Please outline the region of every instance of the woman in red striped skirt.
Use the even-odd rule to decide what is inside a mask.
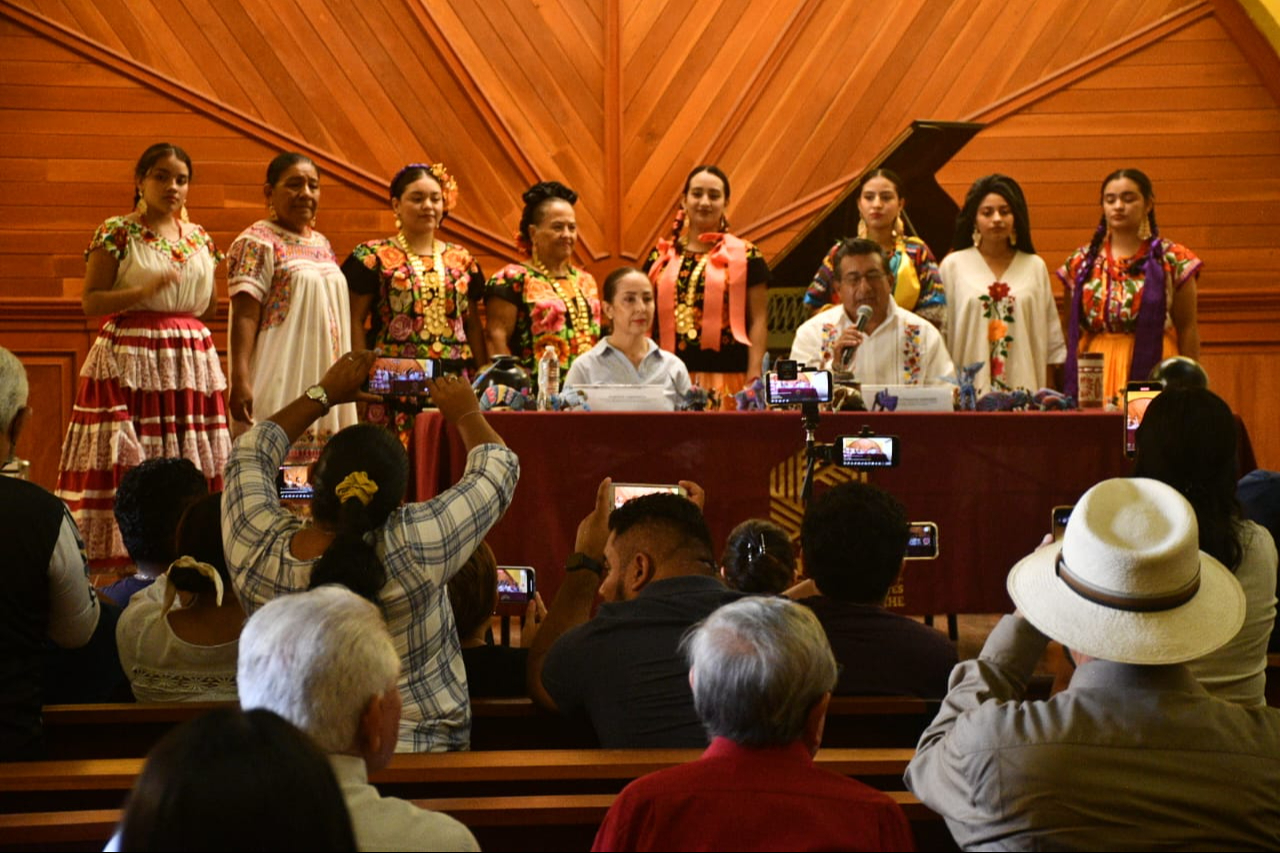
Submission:
[[[57,494],[68,504],[82,532],[89,558],[102,566],[128,562],[113,515],[114,495],[122,474],[145,459],[163,456],[188,459],[209,479],[211,489],[220,490],[230,443],[223,393],[226,383],[210,333],[199,317],[214,311],[214,268],[222,257],[203,228],[187,221],[185,203],[193,168],[189,156],[176,145],[161,142],[146,149],[136,166],[135,212],[108,219],[97,229],[86,253],[87,264],[82,302],[87,316],[108,315],[81,371],[81,384],[62,449]]]

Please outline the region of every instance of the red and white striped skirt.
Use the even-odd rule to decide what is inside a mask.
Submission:
[[[104,566],[128,561],[113,513],[115,491],[124,473],[147,458],[188,458],[209,480],[211,490],[222,490],[222,473],[232,447],[223,392],[227,385],[209,329],[192,315],[151,312],[131,312],[113,316],[105,322],[80,373],[82,380],[62,449],[56,493],[68,504],[83,536],[89,558]]]

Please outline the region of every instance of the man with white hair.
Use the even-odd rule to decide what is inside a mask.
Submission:
[[[747,597],[717,609],[683,640],[696,711],[713,742],[696,762],[650,774],[628,785],[616,799],[597,835],[594,850],[889,850],[914,849],[911,830],[900,808],[890,797],[857,781],[815,766],[812,759],[820,743],[828,704],[837,679],[837,665],[821,624],[811,610],[781,598]]]
[[[266,708],[284,717],[309,735],[329,757],[349,810],[360,850],[479,850],[478,844],[468,829],[451,817],[419,808],[406,801],[382,796],[368,781],[368,772],[384,768],[394,754],[402,705],[397,684],[401,664],[391,637],[377,607],[344,587],[332,585],[275,598],[256,611],[246,624],[240,638],[237,677],[242,709]]]
[[[950,691],[937,718],[923,735],[906,775],[907,785],[927,806],[944,816],[957,843],[965,849],[1280,849],[1280,710],[1236,705],[1210,696],[1184,664],[1223,646],[1239,631],[1245,616],[1244,592],[1227,567],[1198,549],[1199,532],[1194,509],[1175,489],[1152,479],[1106,480],[1090,489],[1076,505],[1061,544],[1043,547],[1014,566],[1006,584],[1018,611],[996,625],[978,659],[961,663],[952,674]],[[1045,701],[1022,701],[1026,685],[1049,639],[1066,645],[1078,666],[1067,689]]]
[[[9,477],[0,477],[0,538],[5,548],[0,596],[0,761],[40,757],[42,746],[41,706],[46,637],[63,648],[78,648],[90,641],[98,624],[100,608],[88,576],[83,544],[75,524],[61,500],[33,483]],[[0,346],[0,461],[6,464],[14,458],[17,439],[29,417],[27,376],[19,359],[8,350]]]

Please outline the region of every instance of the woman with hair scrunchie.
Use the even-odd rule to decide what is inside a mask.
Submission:
[[[535,184],[522,195],[524,205],[516,242],[518,252],[528,260],[506,266],[490,279],[486,287],[487,338],[490,357],[512,354],[530,375],[532,387],[537,388],[537,365],[546,347],[551,346],[558,355],[562,378],[577,357],[590,351],[600,338],[600,306],[596,282],[590,274],[573,266],[572,257],[578,234],[574,207],[579,195],[561,182],[552,181]]]
[[[485,279],[476,261],[465,248],[436,238],[441,225],[457,204],[458,183],[442,164],[415,163],[405,166],[390,180],[390,204],[396,215],[397,235],[358,244],[342,265],[350,296],[353,351],[378,348],[385,358],[441,359],[443,374],[461,374],[466,379],[487,360],[484,332],[477,303],[484,295]],[[365,416],[368,422],[391,428],[407,446],[419,405],[390,402],[368,405]]]
[[[245,615],[232,585],[223,552],[221,533],[221,493],[205,495],[187,508],[178,525],[174,546],[180,555],[150,590],[135,594],[117,622],[116,639],[121,664],[138,702],[227,701],[237,699],[236,675],[238,642]]]
[[[375,402],[378,398],[361,390],[376,355],[370,350],[342,356],[314,387],[239,439],[227,468],[223,528],[227,559],[240,600],[249,615],[276,596],[338,582],[380,606],[403,666],[398,684],[403,706],[397,751],[456,751],[469,747],[470,716],[465,669],[454,619],[447,600],[447,582],[460,570],[510,504],[519,473],[518,459],[486,422],[469,385],[456,375],[426,381],[433,401],[446,420],[455,427],[468,451],[466,469],[458,483],[429,500],[402,504],[410,476],[406,450],[388,429],[360,423],[341,431],[328,442],[312,469],[312,525],[307,525],[280,504],[274,480],[291,443],[331,406],[354,401]]]
[[[922,239],[907,234],[902,214],[906,200],[902,192],[903,181],[895,171],[878,167],[863,175],[855,190],[860,217],[856,236],[878,242],[889,260],[894,300],[899,306],[921,316],[942,331],[947,300],[938,263]],[[805,305],[814,313],[840,301],[832,267],[842,239],[832,247],[817,271],[804,296]]]
[[[715,165],[699,165],[688,174],[669,238],[660,239],[642,267],[654,283],[657,301],[656,328],[659,346],[683,359],[694,383],[705,390],[720,392],[723,408],[733,408],[733,395],[759,377],[768,337],[767,312],[770,271],[759,248],[731,233],[725,214],[731,193],[728,176]]]
[[[135,165],[134,211],[107,219],[96,231],[85,254],[86,265],[82,306],[87,317],[108,315],[82,367],[80,386],[62,447],[55,493],[67,504],[80,529],[89,560],[125,566],[130,561],[112,511],[115,493],[125,473],[148,458],[167,457],[188,459],[215,490],[221,488],[222,471],[232,448],[223,393],[227,385],[211,335],[203,321],[216,311],[214,271],[222,257],[205,229],[187,220],[185,203],[193,173],[192,160],[181,147],[159,142],[145,150]]]
[[[1064,385],[1067,395],[1078,394],[1077,355],[1096,352],[1105,354],[1104,401],[1122,393],[1128,380],[1145,380],[1160,361],[1179,354],[1199,361],[1200,345],[1196,315],[1197,288],[1202,262],[1190,249],[1161,237],[1156,221],[1154,189],[1148,176],[1135,168],[1123,168],[1105,177],[1101,192],[1102,217],[1089,245],[1076,250],[1056,273],[1064,285],[1070,307]]]

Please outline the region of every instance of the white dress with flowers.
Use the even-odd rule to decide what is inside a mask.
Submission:
[[[228,284],[230,296],[246,293],[262,304],[259,332],[250,364],[255,420],[263,420],[284,407],[321,379],[329,366],[351,349],[348,287],[328,240],[316,230],[304,237],[263,219],[246,229],[233,243],[229,252]],[[308,464],[316,459],[330,435],[358,421],[354,404],[337,405],[317,421],[292,445],[287,464]]]
[[[984,363],[974,382],[978,394],[991,390],[1010,390],[1021,388],[1034,392],[1045,385],[1048,366],[1065,362],[1066,346],[1047,268],[1039,256],[1018,251],[1001,280],[997,281],[979,250],[971,248],[951,253],[941,263],[941,274],[947,290],[947,345],[957,369],[978,362]]]

